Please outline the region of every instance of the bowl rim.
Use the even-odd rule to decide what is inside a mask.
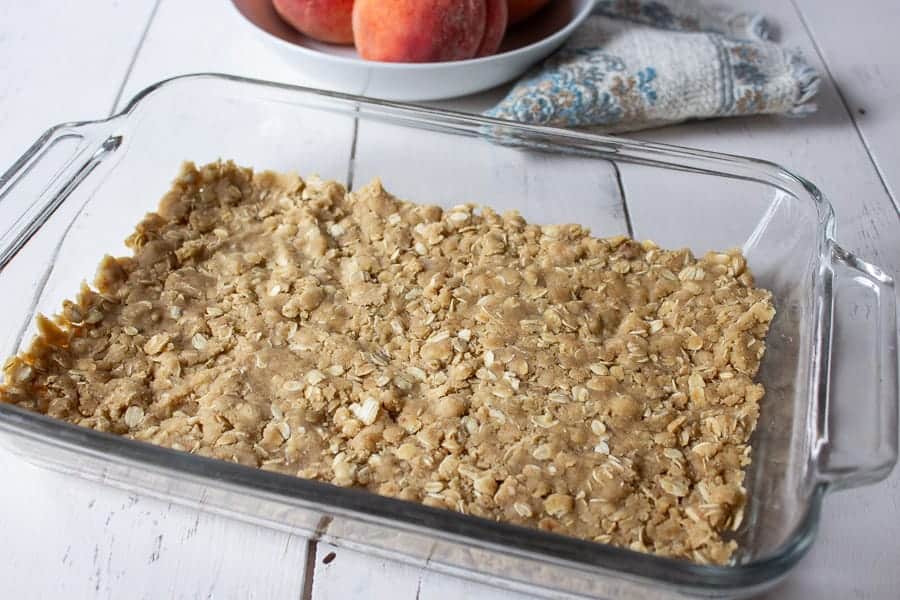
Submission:
[[[337,65],[370,68],[391,71],[419,71],[447,70],[462,67],[481,66],[524,55],[541,47],[562,43],[581,25],[594,10],[596,0],[572,0],[576,3],[581,3],[580,9],[577,5],[575,14],[566,25],[548,36],[519,48],[483,57],[451,61],[431,62],[393,62],[371,61],[358,57],[347,57],[330,54],[289,42],[259,26],[245,15],[234,0],[228,0],[226,4],[230,7],[231,11],[247,29],[263,36],[270,42],[314,59]]]

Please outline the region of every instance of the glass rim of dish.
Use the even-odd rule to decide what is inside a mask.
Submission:
[[[195,477],[215,486],[238,487],[244,494],[270,496],[274,499],[329,508],[357,520],[395,527],[413,532],[418,527],[429,529],[429,534],[452,541],[474,542],[485,549],[531,558],[551,559],[564,567],[598,569],[646,581],[667,583],[703,593],[764,586],[788,572],[810,548],[818,527],[822,501],[831,484],[817,478],[810,487],[805,509],[785,542],[762,557],[724,566],[700,564],[646,553],[425,506],[360,490],[263,471],[131,440],[103,432],[90,430],[12,405],[0,404],[0,431],[112,460]],[[602,158],[759,182],[796,195],[800,190],[813,201],[817,214],[816,234],[818,257],[824,260],[826,249],[834,243],[834,208],[814,184],[775,163],[757,158],[540,126],[527,125],[451,110],[437,109],[290,84],[217,73],[197,73],[171,77],[144,88],[118,113],[106,119],[63,123],[51,128],[0,178],[0,188],[15,180],[19,170],[35,158],[55,135],[74,131],[101,142],[116,134],[114,129],[105,126],[123,123],[153,94],[191,81],[214,80],[304,94],[349,105],[342,112],[364,108],[391,113],[396,118],[435,123],[474,131],[487,140],[504,132],[521,132],[533,143],[543,140],[556,147],[606,153]],[[886,282],[893,281],[876,266],[854,259]],[[339,110],[317,105],[320,110]]]

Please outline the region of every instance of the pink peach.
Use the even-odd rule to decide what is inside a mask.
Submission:
[[[302,33],[314,39],[325,42],[339,44],[353,44],[352,19],[352,12],[354,0],[273,0],[273,4],[276,11],[286,22]]]
[[[486,5],[486,24],[484,36],[476,55],[478,57],[488,56],[496,53],[500,46],[506,31],[508,20],[508,9],[507,0],[487,0]]]
[[[487,18],[486,0],[356,0],[352,16],[354,38],[357,50],[362,57],[369,60],[393,62],[431,62],[460,60],[474,57],[485,37]]]

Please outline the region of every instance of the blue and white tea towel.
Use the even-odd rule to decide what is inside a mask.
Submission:
[[[606,132],[632,131],[694,119],[728,116],[778,113],[800,116],[816,109],[810,101],[818,91],[819,75],[796,51],[788,51],[769,41],[767,22],[760,15],[732,14],[689,0],[598,0],[594,13],[562,49],[526,75],[488,115],[526,123],[571,127],[595,126]]]

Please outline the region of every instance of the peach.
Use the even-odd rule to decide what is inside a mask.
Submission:
[[[487,0],[486,5],[486,24],[484,36],[476,53],[477,58],[495,54],[499,48],[506,31],[508,19],[508,9],[507,0]]]
[[[314,39],[325,42],[339,44],[353,44],[352,19],[352,12],[354,0],[273,0],[273,4],[276,11],[287,23],[302,33]]]
[[[487,13],[486,0],[356,0],[353,10],[352,19],[354,37],[357,50],[362,57],[369,60],[393,62],[431,62],[460,60],[474,57],[485,37]]]
[[[536,13],[547,4],[550,0],[508,0],[508,17],[509,25],[514,25],[528,18]]]

